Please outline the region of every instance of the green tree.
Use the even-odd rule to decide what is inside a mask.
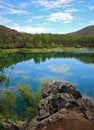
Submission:
[[[22,111],[23,115],[22,116],[27,120],[28,120],[32,118],[36,115],[37,115],[37,112],[38,104],[40,100],[40,91],[36,92],[31,92],[31,87],[27,85],[21,86],[22,85],[18,85],[18,91],[21,96],[21,100],[20,104],[22,102],[23,104],[23,102],[27,104],[23,105]]]
[[[1,105],[2,111],[1,111],[3,116],[5,117],[3,118],[11,118],[9,119],[14,118],[15,113],[16,101],[16,97],[13,93],[12,95],[12,92],[6,90],[6,92],[5,90],[2,94],[2,97],[0,98],[1,102]]]

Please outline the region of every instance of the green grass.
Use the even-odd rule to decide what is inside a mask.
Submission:
[[[56,48],[32,48],[34,49],[30,48],[31,49],[27,48],[21,48],[17,49],[19,48],[15,49],[2,49],[3,52],[12,53],[24,51],[33,52],[49,52],[57,50],[78,50],[91,49],[89,48],[77,48],[73,47],[75,48],[71,47],[60,47],[62,48],[58,47]],[[94,51],[93,47],[92,50],[93,51]]]

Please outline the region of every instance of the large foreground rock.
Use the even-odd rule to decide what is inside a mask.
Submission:
[[[81,94],[80,93],[72,84],[68,83],[56,82],[55,81],[53,82],[47,83],[42,86],[42,98],[39,105],[38,110],[38,115],[30,122],[28,126],[28,130],[53,130],[51,129],[56,130],[94,130],[94,103],[87,98],[82,98]]]

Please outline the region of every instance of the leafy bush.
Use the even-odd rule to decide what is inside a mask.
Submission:
[[[37,115],[37,111],[39,100],[40,102],[40,96],[41,98],[40,94],[41,96],[40,91],[34,92],[31,91],[31,87],[27,85],[21,86],[23,85],[18,85],[18,91],[21,97],[20,98],[20,104],[23,103],[26,105],[23,105],[22,110],[22,114],[23,118],[27,119],[28,120],[32,118]]]
[[[23,85],[18,85],[17,92],[19,93],[15,94],[13,93],[8,90],[2,90],[1,88],[0,93],[0,119],[7,119],[18,120],[18,118],[19,118],[23,120],[29,121],[32,118],[37,115],[37,110],[38,104],[40,100],[40,91],[36,92],[33,92],[31,91],[31,87],[27,85],[21,86]],[[18,113],[19,105],[21,106],[20,110],[20,114]]]
[[[16,100],[16,96],[12,93],[10,91],[4,90],[6,91],[0,91],[0,96],[1,94],[0,99],[0,117],[3,118],[10,118],[10,119],[14,118],[15,114]]]

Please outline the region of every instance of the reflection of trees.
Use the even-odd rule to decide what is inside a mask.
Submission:
[[[5,86],[8,86],[10,82],[8,77],[5,75],[0,75],[0,83],[4,83],[3,82],[7,85]]]
[[[94,63],[94,53],[78,53],[70,51],[66,52],[65,51],[59,52],[55,51],[57,52],[32,52],[34,53],[28,52],[24,52],[8,53],[1,53],[0,51],[0,83],[1,83],[5,82],[7,86],[9,83],[9,79],[5,74],[4,72],[5,68],[9,68],[7,67],[14,65],[12,64],[17,64],[19,62],[28,60],[33,59],[35,63],[45,62],[47,59],[54,58],[73,58],[73,57],[80,60],[81,61],[85,62],[86,63]]]
[[[71,52],[66,52],[62,51],[64,52],[32,52],[34,53],[28,52],[20,52],[12,53],[8,53],[7,56],[4,56],[0,57],[0,71],[1,71],[8,67],[14,65],[12,64],[17,64],[19,62],[28,60],[33,59],[35,63],[45,62],[47,59],[54,58],[73,58],[73,57],[82,61],[86,63],[94,63],[94,53],[77,53],[70,51]]]
[[[8,86],[10,81],[9,82],[9,78],[5,75],[4,71],[6,67],[7,68],[9,65],[8,66],[9,61],[8,63],[8,57],[6,56],[8,56],[7,52],[4,52],[0,53],[0,83],[5,83],[6,85],[7,86]]]
[[[6,76],[4,72],[4,70],[3,68],[0,72],[0,83],[5,83],[6,86],[8,86],[10,82],[9,77]]]

